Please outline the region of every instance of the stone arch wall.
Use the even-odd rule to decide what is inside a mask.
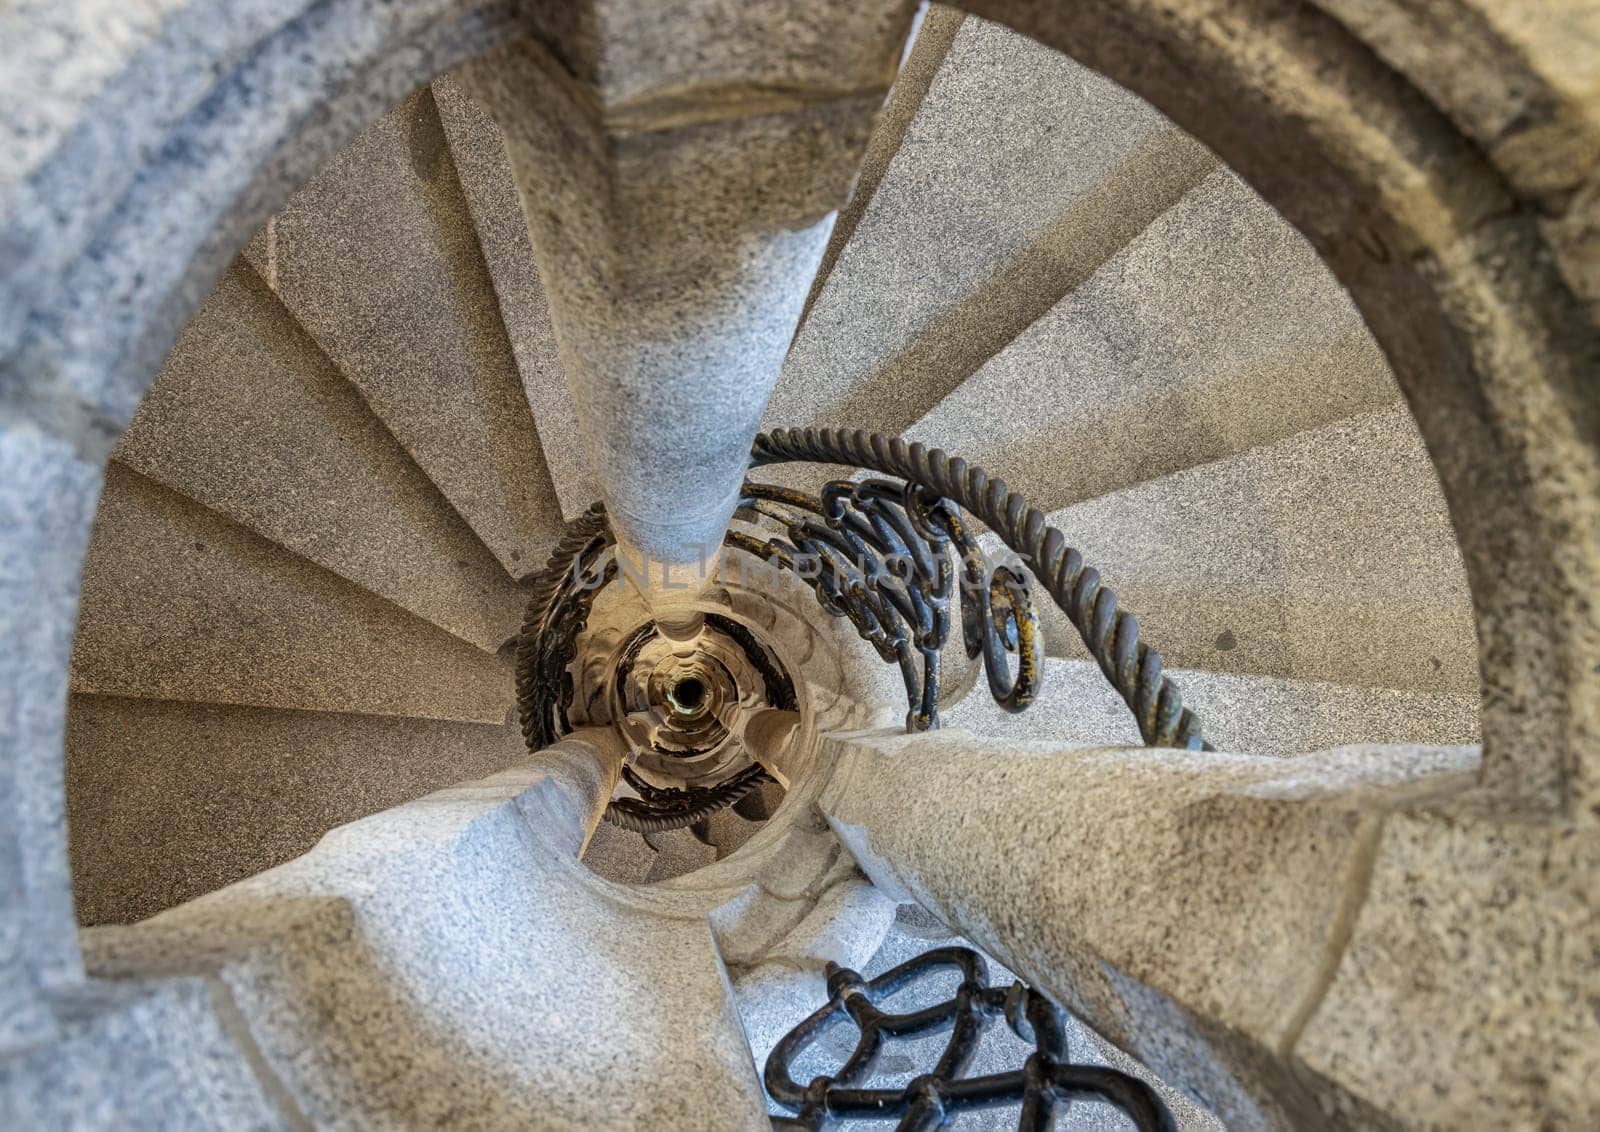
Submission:
[[[0,432],[0,852],[0,1056],[57,1039],[100,1011],[125,1008],[127,992],[85,987],[67,868],[62,756],[65,694],[82,556],[95,510],[104,460],[183,325],[251,234],[317,166],[418,84],[505,39],[514,27],[508,6],[451,0],[392,5],[345,0],[328,3],[221,3],[176,1],[110,13],[97,3],[13,6],[0,14],[5,109],[0,120]]]

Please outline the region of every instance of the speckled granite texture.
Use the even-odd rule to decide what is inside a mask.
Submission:
[[[334,831],[308,856],[134,928],[88,933],[86,979],[71,908],[61,752],[80,569],[104,462],[175,339],[245,243],[298,187],[407,96],[399,132],[336,223],[262,231],[260,271],[301,299],[298,317],[509,577],[540,552],[528,515],[559,516],[515,335],[492,226],[480,223],[426,83],[488,49],[528,211],[580,424],[550,447],[585,445],[631,543],[674,548],[718,525],[835,209],[846,199],[912,13],[910,3],[585,0],[581,5],[160,0],[132,7],[63,0],[0,5],[0,953],[0,1112],[20,1126],[122,1123],[157,1127],[473,1123],[596,1125],[596,1114],[665,1129],[762,1120],[735,983],[788,996],[828,957],[871,957],[908,889],[1236,1126],[1587,1127],[1597,1106],[1594,883],[1600,796],[1600,476],[1593,382],[1600,255],[1593,12],[1575,0],[1363,7],[1335,0],[1118,5],[969,0],[966,6],[1069,52],[1077,64],[969,17],[855,217],[791,356],[818,366],[816,413],[786,392],[773,408],[897,429],[919,421],[958,437],[996,399],[1073,454],[1086,443],[1071,412],[1009,399],[1055,353],[1078,351],[1084,388],[1152,393],[1155,423],[1112,422],[1117,445],[1056,476],[1031,446],[1017,476],[1111,551],[1171,657],[1238,672],[1192,683],[1223,737],[1264,751],[1388,724],[1437,737],[1477,698],[1483,750],[1357,748],[1295,758],[981,744],[950,731],[896,755],[852,749],[819,814],[823,751],[796,751],[788,810],[732,855],[653,886],[610,885],[571,860],[608,786],[604,760],[550,756],[538,770],[463,786]],[[424,484],[383,495],[372,442],[323,521],[290,521],[278,507],[341,491],[326,469],[247,492],[217,467],[181,481],[146,435],[140,471],[115,463],[83,587],[78,684],[154,715],[190,695],[178,714],[381,713],[396,757],[409,711],[453,717],[410,736],[422,761],[454,731],[502,732],[510,681],[494,648],[498,603],[468,611],[487,550],[452,558],[453,535],[385,566],[365,523],[414,510]],[[1421,455],[1333,292],[1309,293],[1304,247],[1255,222],[1217,162],[1227,162],[1326,258],[1385,351],[1439,472],[1477,607],[1476,651]],[[326,423],[360,418],[346,397],[320,424],[246,380],[216,407],[283,421],[309,458],[326,459]],[[893,696],[821,652],[829,718],[894,717]],[[1206,330],[1206,255],[1239,286],[1216,298],[1318,330],[1291,345],[1245,320]],[[1189,556],[1163,559],[1084,497],[1111,486]],[[297,739],[268,727],[232,747],[286,767]],[[283,832],[306,839],[333,811],[302,805]],[[1277,672],[1247,709],[1234,682],[1261,667]],[[323,794],[349,773],[331,761],[301,773]],[[1153,219],[1171,246],[1128,246]],[[1252,530],[1228,505],[1271,513]],[[353,787],[338,804],[383,804]]]
[[[440,76],[431,87],[462,189],[494,287],[505,329],[516,360],[538,432],[539,445],[564,517],[573,520],[599,498],[559,353],[547,299],[538,272],[517,188],[499,128],[451,76]]]
[[[1216,1112],[1229,1126],[1302,1125],[1332,1111],[1356,1125],[1390,1114],[1409,1124],[1525,1123],[1541,1113],[1577,1114],[1600,1047],[1583,988],[1593,971],[1583,950],[1559,946],[1555,937],[1592,917],[1595,844],[1586,834],[1485,821],[1474,747],[1351,747],[1288,759],[1146,750],[1073,751],[1052,743],[1007,742],[950,731],[920,737],[880,733],[838,737],[831,746],[840,767],[819,804],[868,876],[897,899],[915,898]],[[1537,1031],[1514,1028],[1531,995],[1536,996]],[[1527,889],[1512,878],[1536,873],[1542,883]]]
[[[516,727],[422,719],[287,710],[80,694],[70,700],[67,739],[67,784],[76,905],[81,924],[131,923],[309,852],[325,831],[473,776],[486,776],[526,756],[525,744]]]
[[[1169,668],[1165,673],[1180,689],[1184,703],[1200,717],[1204,737],[1217,749],[1233,753],[1289,756],[1346,745],[1365,743],[1469,744],[1478,740],[1478,700],[1470,693],[1430,693]],[[1048,657],[1045,664],[1039,698],[1023,714],[1006,713],[981,686],[941,715],[942,726],[1021,740],[1049,740],[1089,747],[1142,745],[1131,709],[1110,685],[1094,661]]]
[[[490,652],[498,650],[519,628],[524,597],[492,554],[248,264],[237,262],[188,327],[114,453],[118,461]]]
[[[115,979],[190,971],[211,975],[248,1027],[263,1062],[302,1119],[315,1127],[345,1122],[579,1128],[596,1124],[594,1082],[606,1081],[605,1119],[628,1127],[744,1129],[762,1109],[759,1087],[705,920],[665,918],[612,901],[573,858],[615,782],[617,753],[606,741],[579,736],[494,777],[454,788],[334,831],[309,855],[132,928],[97,928],[86,940],[90,968]]]
[[[1357,310],[1306,240],[1230,171],[1217,169],[1170,207],[905,432],[906,438],[958,453],[981,465],[1048,512],[1399,401],[1400,392]]]
[[[899,432],[911,425],[1213,168],[1212,158],[1146,104],[1062,56],[1029,44],[1000,26],[970,19],[962,25],[903,140],[814,304],[787,360],[762,423],[767,428],[819,424]]]
[[[278,707],[503,722],[512,702],[511,671],[505,659],[488,653],[131,471],[112,463],[96,524],[97,537],[84,569],[81,626],[74,643],[73,691]]]
[[[1452,524],[1413,420],[1398,406],[1353,417],[1052,513],[1049,519],[1113,589],[1169,664],[1188,668],[1433,692],[1472,693],[1479,681],[1471,602]],[[1050,653],[1085,657],[1078,635],[1048,599],[1040,608]]]
[[[252,263],[511,574],[520,577],[539,567],[561,530],[560,512],[507,331],[434,100],[426,90],[406,100],[362,134],[281,208],[248,249]]]
[[[721,541],[772,384],[789,348],[814,271],[898,62],[913,8],[909,3],[745,5],[734,0],[704,0],[694,20],[674,20],[652,6],[606,3],[594,17],[608,28],[603,38],[551,17],[543,37],[491,55],[460,72],[466,88],[492,111],[505,133],[591,465],[622,543],[641,555],[669,563],[694,562]]]

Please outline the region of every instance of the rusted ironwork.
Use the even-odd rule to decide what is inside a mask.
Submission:
[[[530,751],[540,751],[571,730],[567,715],[574,693],[569,667],[598,591],[616,577],[616,562],[605,554],[615,541],[602,504],[597,503],[571,523],[532,583],[516,653],[516,684],[521,732]]]
[[[955,505],[913,485],[871,479],[831,481],[819,497],[747,480],[741,502],[747,512],[782,525],[785,537],[760,538],[738,530],[728,532],[727,544],[794,573],[808,583],[827,612],[846,618],[886,662],[899,664],[908,698],[907,730],[920,731],[937,728],[942,652],[949,638],[952,600],[959,600],[965,649],[969,658],[981,657],[993,698],[1009,711],[1023,711],[1035,698],[1043,664],[1043,641],[1024,577],[1004,566],[992,567]],[[1007,654],[1017,657],[1014,675]]]
[[[928,951],[870,980],[833,963],[827,967],[829,999],[778,1042],[766,1062],[763,1081],[772,1099],[795,1115],[772,1117],[773,1128],[819,1130],[852,1120],[899,1118],[898,1129],[908,1132],[941,1128],[956,1112],[1019,1105],[1018,1130],[1048,1129],[1058,1108],[1079,1099],[1108,1103],[1127,1115],[1140,1132],[1173,1132],[1174,1122],[1164,1103],[1147,1083],[1112,1068],[1072,1063],[1063,1015],[1047,998],[1016,981],[1008,989],[989,985],[984,957],[967,947],[945,947]],[[928,1071],[897,1087],[869,1087],[885,1039],[947,1030],[950,1036],[940,1057]],[[793,1079],[792,1070],[808,1047],[834,1023],[848,1020],[859,1033],[853,1051],[838,1069],[802,1085]],[[998,1017],[1034,1049],[1021,1066],[1008,1072],[966,1077],[986,1028]],[[906,1013],[887,1012],[880,1007],[888,996],[930,975],[953,970],[961,979],[950,998]]]
[[[961,507],[976,516],[1016,554],[1066,614],[1105,676],[1132,710],[1146,746],[1205,749],[1199,719],[1184,705],[1176,685],[1164,676],[1160,654],[1141,639],[1136,618],[1119,608],[1117,596],[1067,543],[1065,534],[1049,525],[1044,513],[978,466],[924,445],[861,430],[801,429],[759,434],[754,445],[753,468],[794,461],[841,464],[906,481],[905,498],[926,509],[949,504],[952,512]],[[995,568],[991,578],[1009,593],[1022,582],[1004,567]],[[992,688],[997,680],[987,641],[983,648]],[[1010,622],[1010,612],[999,619]]]

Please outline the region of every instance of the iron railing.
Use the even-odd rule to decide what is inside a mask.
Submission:
[[[765,537],[730,528],[725,544],[803,578],[828,614],[847,618],[878,655],[901,669],[908,701],[907,729],[937,728],[941,655],[950,637],[953,602],[959,604],[964,648],[969,659],[981,659],[991,694],[1008,711],[1024,711],[1038,696],[1045,652],[1027,576],[1030,572],[1067,616],[1107,679],[1131,709],[1147,746],[1205,749],[1200,722],[1164,673],[1161,656],[1140,635],[1138,622],[1042,512],[979,467],[935,449],[870,432],[784,429],[756,437],[751,468],[797,461],[842,465],[873,476],[832,481],[816,496],[752,480],[744,483],[740,515],[779,526],[782,532]],[[541,750],[567,731],[574,690],[569,667],[598,589],[616,577],[615,540],[601,504],[574,520],[533,585],[517,653],[517,690],[523,734],[531,750]],[[760,767],[749,767],[722,783],[682,790],[635,785],[639,797],[612,802],[607,819],[631,829],[654,832],[693,825],[769,780]],[[971,513],[1016,554],[1025,571],[989,561],[966,514]]]

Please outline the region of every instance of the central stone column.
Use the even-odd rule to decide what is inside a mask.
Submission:
[[[695,596],[714,567],[768,396],[798,321],[837,208],[845,201],[870,129],[893,77],[914,6],[906,0],[749,4],[742,0],[693,0],[668,6],[594,0],[578,4],[527,7],[528,37],[470,66],[463,79],[504,128],[586,448],[631,574],[648,570],[646,589],[667,635],[693,634],[698,620],[674,613]]]

